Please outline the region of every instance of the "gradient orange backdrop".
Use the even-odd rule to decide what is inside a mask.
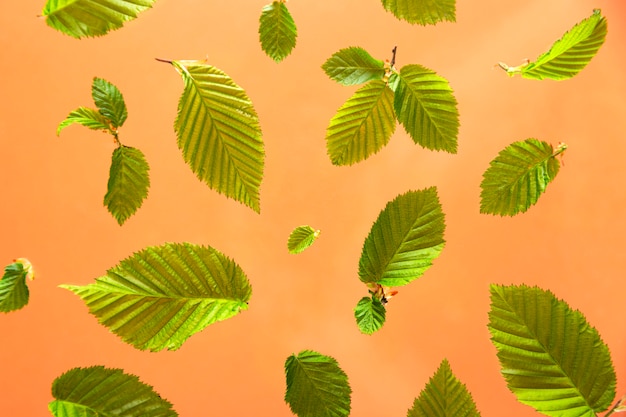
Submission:
[[[483,416],[535,416],[533,409],[519,404],[505,386],[487,328],[490,283],[540,285],[583,312],[610,348],[618,377],[618,397],[626,393],[626,334],[623,323],[626,259],[625,181],[626,177],[626,4],[620,0],[545,1],[457,0],[457,22],[428,27],[412,26],[386,13],[378,0],[290,1],[288,5],[300,31],[295,51],[280,65],[265,56],[258,45],[258,19],[265,0],[162,0],[121,29],[101,38],[78,41],[50,29],[39,16],[45,0],[7,1],[0,16],[1,75],[0,130],[2,160],[0,167],[2,201],[0,263],[7,266],[16,257],[29,257],[37,273],[27,308],[0,316],[0,415],[18,417],[47,416],[51,382],[64,371],[77,366],[105,365],[138,375],[172,403],[181,416],[292,416],[284,400],[284,362],[288,355],[308,348],[334,357],[347,374],[353,391],[351,416],[360,417],[403,416],[444,357],[471,392]],[[80,299],[57,285],[90,283],[124,258],[149,245],[184,241],[209,245],[235,259],[247,274],[254,289],[249,311],[194,335],[178,352],[138,352],[96,322]],[[325,149],[325,130],[331,117],[354,90],[329,80],[319,66],[340,47],[361,46],[380,59],[389,58],[394,45],[398,45],[397,67],[418,62],[448,79],[459,103],[461,126],[457,156],[416,147],[400,126],[387,147],[370,159],[351,167],[332,167]],[[267,155],[259,214],[207,188],[190,172],[177,147],[173,125],[183,84],[175,69],[154,59],[205,59],[246,89],[260,115]],[[399,193],[437,185],[446,218],[446,248],[425,276],[402,289],[388,306],[387,324],[372,337],[358,333],[352,310],[366,290],[356,275],[361,246],[380,210]],[[142,149],[150,163],[152,186],[143,207],[121,228],[102,205],[114,143],[104,134],[73,125],[56,138],[56,126],[77,106],[91,106],[90,85],[95,75],[120,87],[130,114],[120,133],[122,143]],[[568,145],[563,169],[536,206],[513,219],[479,215],[480,180],[491,159],[508,144],[530,137]],[[513,66],[537,57],[574,24],[589,16],[594,8],[601,8],[609,23],[609,38],[587,68],[575,78],[561,82],[512,79],[493,65],[502,60]],[[300,255],[289,255],[285,246],[290,230],[305,223],[323,231],[315,245]]]

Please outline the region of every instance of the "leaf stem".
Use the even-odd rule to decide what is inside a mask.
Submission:
[[[555,157],[563,153],[567,150],[568,146],[564,143],[559,143],[559,144],[552,154],[552,157]]]
[[[395,63],[396,59],[397,46],[394,46],[393,50],[392,48],[392,57],[390,61],[390,67],[393,68],[394,68]]]
[[[163,59],[159,58],[155,58],[156,61],[161,62],[172,64],[172,61],[170,60]]]

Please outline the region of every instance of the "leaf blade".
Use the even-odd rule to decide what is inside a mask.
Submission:
[[[126,106],[122,94],[116,86],[103,79],[95,77],[92,84],[92,97],[101,114],[116,128],[121,127],[127,118],[128,115]]]
[[[404,20],[412,24],[429,25],[433,25],[439,22],[445,21],[456,22],[456,0],[450,0],[426,1],[402,0],[382,0],[383,7],[399,19]]]
[[[4,275],[0,281],[0,312],[7,313],[21,309],[27,305],[29,300],[29,290],[26,281],[27,278],[34,279],[34,274],[31,263],[23,257],[4,267]]]
[[[83,107],[79,107],[78,109],[72,111],[57,127],[57,137],[62,130],[72,124],[76,123],[91,129],[94,130],[100,130],[110,132],[110,121],[104,117],[101,113],[93,109]]]
[[[306,225],[302,225],[297,227],[291,232],[287,242],[288,252],[291,254],[297,254],[302,252],[313,244],[320,234],[320,230],[315,230],[310,226]]]
[[[359,84],[374,80],[381,80],[385,74],[384,62],[373,58],[366,50],[360,47],[349,47],[340,50],[332,55],[322,66],[322,68],[329,78],[341,84],[346,86]]]
[[[295,22],[286,5],[283,1],[275,1],[263,7],[259,22],[259,39],[263,51],[276,62],[280,62],[290,54],[296,45],[297,37],[297,29]]]
[[[358,328],[364,334],[370,335],[379,330],[383,325],[386,320],[386,310],[384,304],[377,298],[373,296],[369,297],[365,297],[361,298],[354,309],[354,313]]]

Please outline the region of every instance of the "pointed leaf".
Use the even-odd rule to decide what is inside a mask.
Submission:
[[[444,214],[438,199],[436,186],[420,191],[410,191],[397,197],[386,205],[379,215],[364,243],[359,264],[359,277],[362,282],[373,283],[388,287],[405,285],[421,276],[432,264],[442,251],[445,243],[443,235],[445,229]]]
[[[85,286],[61,285],[82,298],[98,321],[137,349],[157,351],[164,349],[176,350],[191,336],[213,323],[227,319],[248,308],[251,289],[245,274],[236,263],[213,248],[194,245],[189,243],[176,244],[168,243],[158,247],[149,247],[124,260],[93,283]]]
[[[284,1],[276,1],[263,7],[262,13],[260,18],[259,33],[262,50],[271,58],[276,62],[280,62],[291,53],[296,44],[297,30],[295,23]]]
[[[60,123],[57,129],[57,135],[59,135],[62,130],[71,124],[76,123],[94,130],[101,130],[109,132],[111,131],[110,124],[110,120],[106,119],[101,113],[96,110],[84,107],[80,107],[69,114],[65,120]]]
[[[396,123],[393,108],[393,93],[383,80],[374,80],[361,87],[338,111],[336,115],[331,119],[326,136],[328,153],[332,163],[336,165],[350,165],[363,160],[377,152],[388,143],[395,129]]]
[[[316,352],[305,350],[296,355],[292,355],[288,357],[285,364],[286,382],[286,387],[285,401],[290,407],[293,413],[300,417],[348,417],[351,407],[351,391],[346,374],[339,366],[335,359]]]
[[[560,164],[556,157],[566,149],[566,145],[561,144],[555,151],[549,143],[530,138],[524,141],[515,142],[500,152],[496,158],[490,162],[490,167],[485,171],[481,185],[481,201],[480,212],[483,213],[513,216],[518,213],[526,211],[537,202],[541,194],[545,192],[547,185],[555,178],[559,171]]]
[[[316,230],[311,227],[307,225],[303,225],[295,228],[291,233],[288,240],[288,244],[287,244],[289,253],[294,254],[300,253],[312,245],[319,235],[321,230]]]
[[[172,409],[171,404],[154,391],[152,387],[142,382],[134,375],[126,374],[120,369],[110,369],[100,366],[94,366],[86,368],[74,368],[64,373],[53,382],[52,389],[52,394],[55,400],[49,403],[49,409],[55,417],[144,417],[175,417],[179,415]]]
[[[172,63],[183,77],[185,87],[179,103],[175,128],[178,138],[178,145],[182,152],[185,160],[196,175],[213,189],[250,207],[260,213],[260,203],[259,190],[263,175],[264,157],[264,148],[257,114],[250,100],[244,90],[232,81],[230,77],[220,70],[203,62],[189,61],[173,61]]]
[[[444,359],[439,368],[419,395],[415,400],[412,408],[408,413],[408,417],[481,417],[472,398],[465,385],[453,374],[448,361]]]
[[[381,80],[385,74],[384,62],[373,58],[365,49],[358,47],[351,47],[341,50],[332,55],[321,67],[330,78],[344,85],[354,85],[364,83],[371,80]]]
[[[103,116],[110,121],[114,128],[118,128],[122,126],[127,117],[127,109],[122,95],[118,88],[104,79],[98,78],[94,78],[92,86],[92,95],[94,102]]]
[[[459,118],[456,99],[446,79],[438,75],[431,70],[418,65],[408,65],[402,67],[399,74],[390,79],[390,83],[397,83],[394,100],[394,108],[398,119],[415,143],[432,150],[441,150],[451,153],[457,153],[457,139],[459,127]]]
[[[29,300],[29,291],[26,282],[26,278],[34,279],[34,274],[31,263],[26,258],[18,258],[14,263],[7,265],[4,269],[4,274],[0,282],[0,312],[6,313],[20,309],[27,305]]]
[[[455,9],[456,0],[439,0],[435,1],[411,0],[382,0],[383,7],[399,19],[404,20],[412,24],[418,24],[422,25],[435,24],[442,21],[456,22]]]
[[[46,16],[46,23],[51,27],[61,32],[76,38],[102,36],[110,31],[121,28],[125,22],[135,19],[139,13],[151,7],[155,0],[47,0],[41,15]]]
[[[386,319],[386,310],[381,301],[377,298],[372,296],[373,297],[364,297],[360,299],[354,311],[357,324],[362,333],[370,335],[379,330],[383,325]]]
[[[609,407],[615,395],[616,377],[608,348],[601,339],[596,329],[590,326],[580,311],[573,310],[563,301],[556,298],[551,292],[542,290],[536,287],[491,285],[491,308],[489,314],[489,327],[493,342],[497,349],[502,373],[510,390],[515,394],[520,402],[529,405],[545,415],[562,417],[593,416]]]
[[[144,200],[147,196],[150,184],[149,173],[149,166],[143,154],[140,150],[131,147],[119,146],[113,153],[109,176],[107,193],[104,198],[104,204],[117,221],[121,225],[140,208]]]

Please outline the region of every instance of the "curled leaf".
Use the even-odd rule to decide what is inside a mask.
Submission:
[[[27,305],[29,300],[29,290],[26,284],[26,279],[34,280],[34,271],[30,262],[24,258],[18,258],[11,264],[7,265],[4,269],[4,274],[0,282],[0,312],[6,313],[18,310]]]

